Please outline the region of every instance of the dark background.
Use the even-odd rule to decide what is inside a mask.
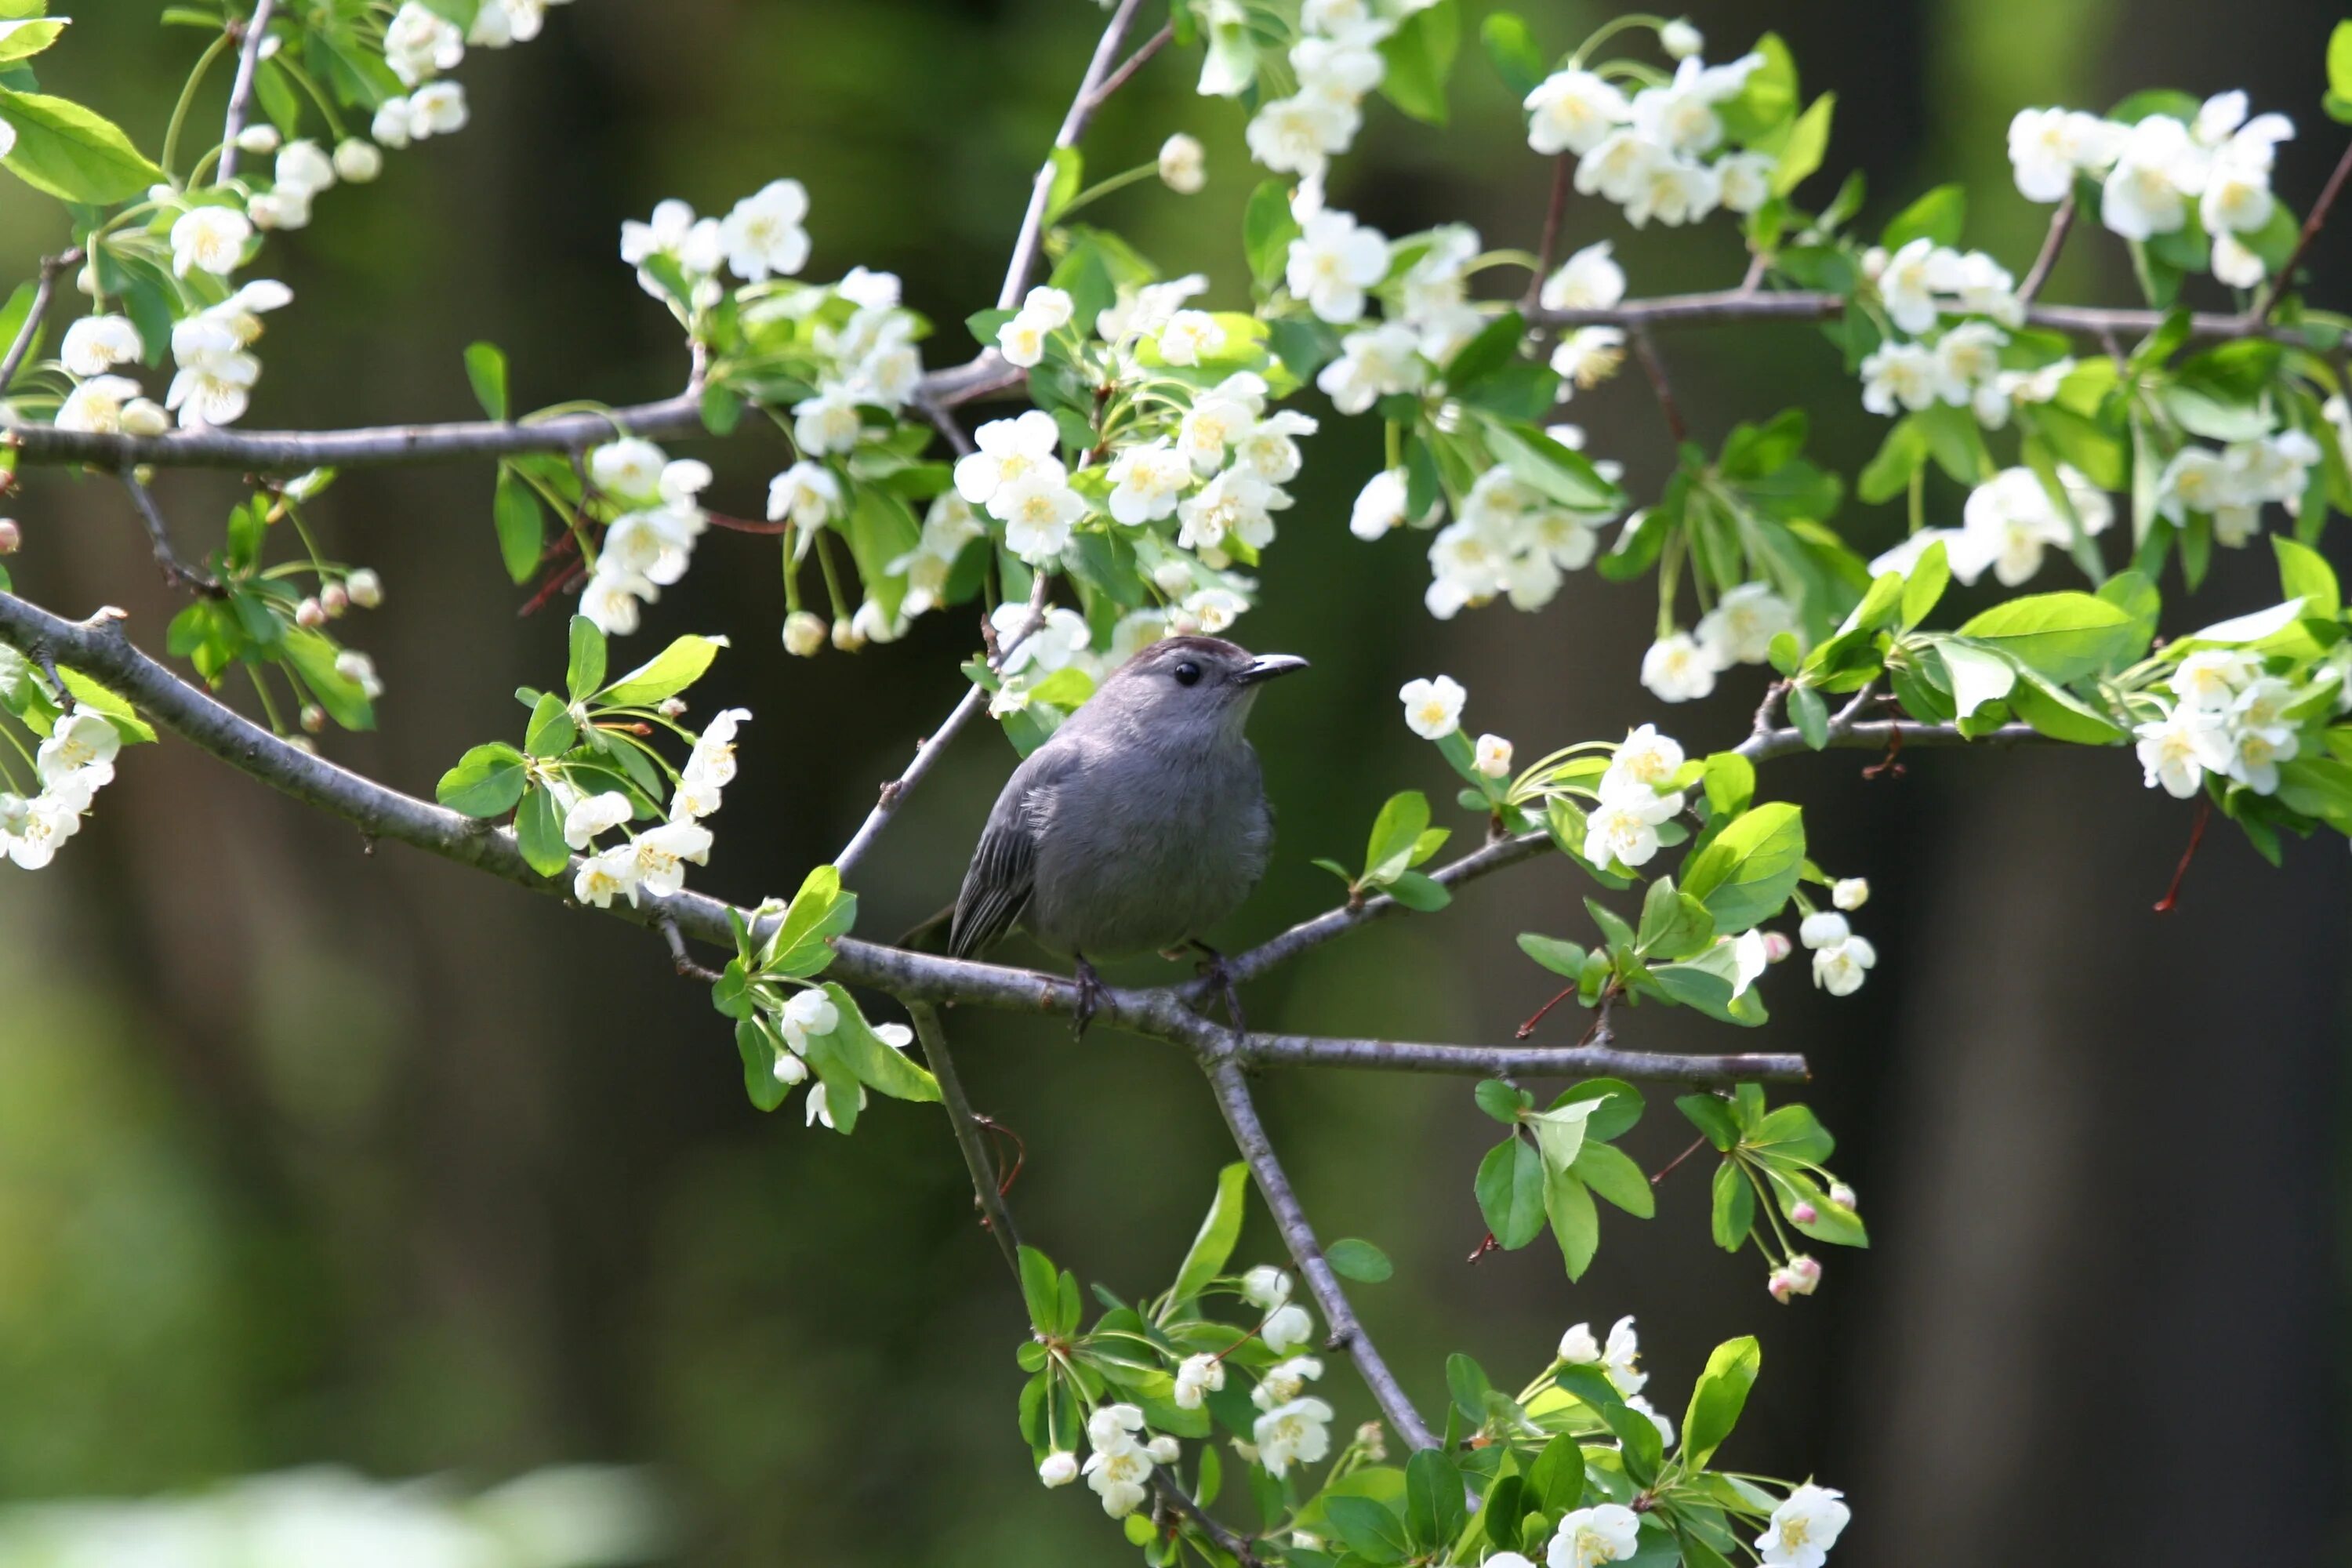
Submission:
[[[935,1111],[882,1104],[851,1142],[747,1107],[727,1028],[650,937],[354,835],[172,742],[128,757],[90,826],[48,871],[0,884],[0,1496],[141,1495],[313,1459],[483,1481],[573,1458],[655,1464],[695,1521],[694,1562],[1077,1563],[1123,1560],[1089,1496],[1040,1491],[1013,1427],[1021,1313]],[[1766,789],[1804,802],[1818,860],[1877,889],[1857,922],[1883,956],[1861,994],[1834,1003],[1776,971],[1766,1047],[1805,1050],[1877,1247],[1831,1254],[1819,1298],[1775,1307],[1757,1259],[1712,1248],[1698,1163],[1667,1181],[1654,1224],[1610,1215],[1598,1264],[1570,1288],[1549,1243],[1465,1267],[1481,1230],[1469,1178],[1490,1131],[1463,1082],[1282,1074],[1264,1085],[1268,1119],[1324,1234],[1371,1237],[1400,1264],[1359,1306],[1426,1410],[1452,1348],[1523,1378],[1569,1322],[1637,1313],[1660,1405],[1673,1412],[1715,1341],[1759,1332],[1767,1370],[1729,1460],[1845,1488],[1856,1509],[1841,1563],[2335,1561],[2344,1546],[2342,1177],[2347,875],[2340,843],[2294,844],[2276,872],[2227,831],[2210,837],[2176,915],[2152,916],[2190,812],[2141,784],[2128,753],[1916,755],[1902,780],[1864,783],[1853,754],[1774,763]],[[962,315],[991,300],[1025,190],[1099,26],[1091,5],[581,0],[531,46],[466,62],[474,125],[404,155],[267,254],[299,301],[272,321],[254,426],[466,416],[461,347],[487,336],[510,352],[519,403],[660,395],[684,377],[672,325],[614,259],[617,224],[677,194],[709,212],[785,173],[811,187],[816,278],[888,267],[942,326],[932,363],[963,357]],[[1469,722],[1537,749],[1659,718],[1697,751],[1738,738],[1762,678],[1743,671],[1711,703],[1663,711],[1634,680],[1653,599],[1582,574],[1546,613],[1425,617],[1419,542],[1350,540],[1345,504],[1377,459],[1376,427],[1350,420],[1318,437],[1244,640],[1316,662],[1264,704],[1258,735],[1284,829],[1281,864],[1228,936],[1255,941],[1331,898],[1313,855],[1349,856],[1388,792],[1453,787],[1397,718],[1399,681],[1443,668],[1470,687]],[[1971,182],[1969,237],[2023,270],[2046,217],[2009,186],[2002,132],[2021,105],[2100,106],[2141,85],[2246,89],[2297,121],[2278,184],[2306,205],[2343,138],[2318,112],[2327,6],[1983,0],[1702,5],[1714,58],[1772,26],[1840,105],[1829,171],[1866,170],[1872,225],[1941,178]],[[702,696],[755,710],[703,889],[743,900],[783,890],[838,846],[958,685],[970,625],[935,616],[907,645],[787,661],[771,542],[714,533],[635,646],[688,628],[736,636]],[[973,1098],[1028,1140],[1016,1205],[1033,1240],[1125,1295],[1163,1285],[1230,1151],[1198,1076],[1169,1048],[1029,1019],[954,1017]],[[492,545],[486,468],[354,475],[320,508],[336,550],[383,571],[390,604],[342,627],[383,669],[383,732],[329,741],[334,757],[420,794],[467,743],[520,732],[510,689],[560,668],[562,617],[518,620]],[[1510,936],[1584,927],[1572,871],[1546,861],[1475,889],[1447,919],[1391,921],[1257,985],[1253,1016],[1287,1027],[1497,1040],[1549,990]],[[1495,245],[1532,245],[1549,174],[1472,42],[1444,134],[1377,107],[1332,195],[1391,233],[1466,218]],[[1141,184],[1100,212],[1168,268],[1235,278],[1246,170],[1234,107],[1194,97],[1181,56],[1152,66],[1088,138],[1091,171],[1121,169],[1181,126],[1209,143],[1212,185],[1189,201]],[[1817,453],[1851,473],[1880,434],[1817,334],[1771,328],[1677,333],[1664,344],[1699,439],[1794,403],[1813,414]],[[119,602],[152,648],[172,609],[118,488],[40,472],[17,500],[26,591],[69,614]],[[1011,753],[984,732],[963,742],[860,875],[866,933],[890,933],[948,900]],[[123,119],[151,149],[197,35],[156,27],[152,5],[89,5],[44,76]],[[1728,225],[1628,236],[1612,213],[1576,204],[1569,243],[1615,237],[1639,294],[1724,285],[1740,270]],[[1668,459],[1657,412],[1631,375],[1569,410],[1649,494]],[[2079,234],[2049,298],[2127,300],[2121,246]],[[752,513],[782,451],[755,437],[712,449],[721,509]],[[64,242],[58,214],[0,190],[0,276]],[[158,491],[190,544],[216,541],[227,480],[167,475]],[[2266,550],[2222,561],[2196,622],[2274,600]],[[1624,1022],[1632,1045],[1721,1049],[1721,1028],[1650,1010]],[[1654,1169],[1685,1142],[1664,1095],[1628,1146]],[[1527,6],[1547,48],[1566,48],[1606,12]],[[1895,508],[1839,520],[1867,548],[1900,532]],[[2314,252],[2324,302],[2347,250],[2332,237]],[[1358,1386],[1336,1376],[1343,1420],[1371,1414]],[[1261,1216],[1245,1254],[1276,1255]]]

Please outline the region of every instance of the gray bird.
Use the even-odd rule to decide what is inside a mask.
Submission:
[[[1098,1001],[1100,984],[1090,960],[1199,946],[1221,973],[1221,961],[1198,935],[1237,908],[1259,881],[1269,857],[1274,829],[1256,757],[1243,731],[1261,683],[1307,665],[1292,655],[1255,657],[1230,642],[1197,636],[1158,641],[1131,658],[1013,773],[992,811],[955,906],[950,946],[956,957],[972,956],[1019,924],[1047,948],[1071,955],[1081,992],[1077,1027],[1082,1033]]]

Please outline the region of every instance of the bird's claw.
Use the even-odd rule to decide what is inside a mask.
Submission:
[[[1234,1033],[1237,1037],[1246,1034],[1246,1024],[1238,994],[1236,978],[1223,954],[1204,943],[1195,942],[1192,945],[1205,956],[1198,967],[1197,973],[1215,986],[1223,999]]]
[[[1074,1016],[1073,1041],[1081,1039],[1105,998],[1105,988],[1098,974],[1089,962],[1081,957],[1075,957],[1075,979],[1078,995]]]

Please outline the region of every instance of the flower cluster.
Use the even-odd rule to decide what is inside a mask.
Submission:
[[[2011,330],[2021,324],[2025,311],[2011,274],[1984,251],[1961,252],[1925,236],[1908,240],[1891,253],[1874,246],[1862,258],[1863,277],[1873,288],[1888,325],[1905,336],[1889,336],[1861,362],[1864,406],[1872,413],[1920,412],[1940,405],[1969,408],[1987,429],[2005,426],[2014,404],[2049,403],[2074,365],[2065,358],[2028,369],[2004,363]],[[1946,323],[1954,314],[1972,319]]]
[[[2231,548],[2246,545],[2260,531],[2260,508],[2266,503],[2280,503],[2292,517],[2300,514],[2311,468],[2322,457],[2316,440],[2302,430],[2289,429],[2273,435],[2233,442],[2219,449],[2189,444],[2174,455],[2158,479],[2158,510],[2175,524],[2186,527],[2192,513],[2210,517],[2214,542]]]
[[[657,599],[660,588],[677,583],[685,573],[696,541],[708,522],[696,497],[712,481],[711,469],[698,459],[671,459],[652,442],[632,437],[596,447],[586,455],[589,484],[606,500],[622,510],[608,529],[581,597],[580,612],[607,635],[627,635],[638,627],[641,605]]]
[[[1853,932],[1843,912],[1822,911],[1807,915],[1800,925],[1800,941],[1812,954],[1812,974],[1816,985],[1834,996],[1848,996],[1861,988],[1867,971],[1875,965],[1875,948],[1865,939]]]
[[[1762,54],[1750,54],[1728,64],[1707,66],[1695,52],[1681,58],[1671,79],[1628,94],[1601,72],[1574,63],[1550,76],[1526,95],[1529,146],[1538,153],[1576,156],[1575,187],[1580,195],[1598,195],[1620,206],[1636,228],[1654,218],[1668,226],[1699,221],[1720,206],[1745,215],[1769,200],[1776,159],[1762,151],[1729,149],[1718,107],[1743,92],[1750,75],[1766,63]]]
[[[1671,1448],[1676,1437],[1674,1423],[1642,1394],[1650,1375],[1639,1368],[1640,1344],[1633,1315],[1618,1318],[1603,1342],[1595,1336],[1588,1322],[1577,1323],[1565,1331],[1558,1346],[1558,1359],[1563,1365],[1591,1365],[1600,1370],[1629,1406],[1645,1415],[1657,1427],[1662,1443]],[[1560,1536],[1570,1535],[1567,1520],[1563,1521]]]
[[[2187,115],[2151,111],[2127,123],[2058,108],[2021,110],[2010,125],[2007,145],[2018,190],[2030,200],[2054,204],[2074,191],[2078,176],[2097,182],[2099,219],[2110,232],[2142,243],[2195,230],[2210,241],[2210,269],[2220,282],[2242,289],[2260,286],[2270,266],[2253,245],[2280,214],[2271,185],[2276,144],[2294,135],[2291,121],[2274,111],[2248,118],[2249,101],[2242,90],[2211,96]],[[2188,254],[2175,250],[2171,264],[2183,265]]]
[[[1408,16],[1434,2],[1428,0],[1307,0],[1298,16],[1301,33],[1286,55],[1297,88],[1292,94],[1264,100],[1245,128],[1251,156],[1264,167],[1318,184],[1333,158],[1346,152],[1362,128],[1361,100],[1381,85],[1387,65],[1377,47]],[[1256,68],[1254,48],[1244,66],[1234,46],[1243,7],[1234,0],[1216,0],[1210,7],[1216,37],[1199,87],[1203,95],[1237,96],[1247,88]]]
[[[50,862],[59,847],[77,832],[99,789],[112,782],[122,736],[111,719],[88,707],[67,708],[54,721],[32,757],[37,787],[30,796],[0,788],[0,853],[21,869],[40,869]],[[12,648],[0,648],[0,688],[14,692],[34,678],[26,660]]]
[[[1753,581],[1729,589],[1699,620],[1692,632],[1673,631],[1659,638],[1643,655],[1640,675],[1643,685],[1662,700],[1674,703],[1702,699],[1712,693],[1718,675],[1740,664],[1764,664],[1775,637],[1797,630],[1796,608],[1769,584]]]
[[[1961,527],[1922,529],[1869,563],[1874,575],[1892,571],[1907,576],[1922,554],[1938,542],[1944,544],[1952,574],[1965,584],[1974,584],[1989,568],[2000,584],[2015,588],[2038,574],[2050,550],[2068,551],[2079,538],[2101,535],[2112,525],[2116,514],[2110,499],[2078,470],[2062,462],[2055,470],[2063,503],[2032,468],[2006,468],[1973,489],[1964,505]]]
[[[2146,785],[2184,799],[2198,794],[2208,774],[2263,795],[2274,795],[2281,785],[2280,764],[2299,755],[2298,722],[2289,714],[2311,702],[2315,693],[2264,672],[2262,662],[2250,652],[2228,648],[2207,648],[2184,656],[2170,679],[2171,703],[2155,698],[2159,716],[2135,727]],[[2343,690],[2340,678],[2336,681],[2336,701],[2312,704],[2329,713],[2341,705]]]
[[[573,897],[583,903],[606,909],[617,896],[636,907],[642,896],[670,897],[684,886],[686,864],[706,865],[714,837],[700,820],[719,809],[722,790],[736,776],[735,735],[741,722],[751,717],[747,710],[729,709],[715,715],[694,742],[688,761],[675,783],[667,820],[643,832],[628,832],[625,843],[599,848],[598,838],[609,832],[625,831],[635,810],[627,794],[616,790],[584,795],[561,778],[551,786],[563,813],[562,834],[565,844],[583,856],[573,876]]]
[[[1637,868],[1654,858],[1663,845],[1658,828],[1683,810],[1685,794],[1673,784],[1685,759],[1682,747],[1646,724],[1630,732],[1601,779],[1580,851],[1594,867]]]

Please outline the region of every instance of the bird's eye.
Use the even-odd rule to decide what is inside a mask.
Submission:
[[[1187,660],[1178,664],[1171,672],[1178,684],[1187,687],[1194,686],[1202,677],[1202,668],[1195,661]]]

